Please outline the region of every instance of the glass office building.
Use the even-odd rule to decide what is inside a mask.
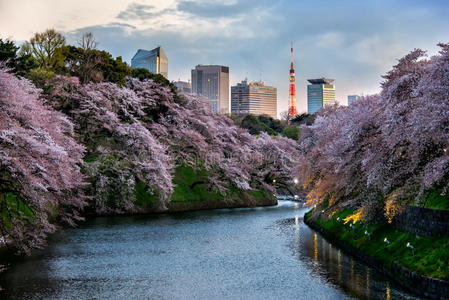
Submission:
[[[356,100],[360,97],[356,95],[348,95],[348,106],[352,103],[356,101],[358,101]]]
[[[149,51],[147,50],[139,49],[131,60],[131,67],[136,68],[144,68],[155,74],[160,74],[167,78],[168,78],[168,60],[164,52],[161,47],[158,47]]]
[[[231,87],[231,113],[241,115],[249,114],[260,115],[265,114],[277,119],[277,88],[265,85],[263,81],[249,82],[248,84],[247,79],[236,85]]]
[[[333,83],[334,79],[319,78],[321,79],[308,79],[309,84],[307,87],[307,91],[308,99],[307,97],[308,111],[309,114],[313,114],[317,112],[321,108],[328,105],[335,105],[335,86]]]
[[[229,114],[229,67],[217,65],[197,65],[191,72],[192,93],[204,96],[209,100],[213,111],[218,113]]]

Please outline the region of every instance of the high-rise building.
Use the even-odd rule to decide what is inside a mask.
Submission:
[[[308,102],[308,113],[313,114],[317,112],[321,108],[328,105],[335,105],[335,85],[331,83],[333,83],[334,79],[319,78],[321,79],[308,79],[309,85],[307,86]]]
[[[348,106],[352,103],[356,101],[358,101],[356,100],[360,97],[356,95],[348,95]]]
[[[213,111],[218,113],[229,114],[229,67],[217,65],[197,65],[191,72],[192,92],[205,97],[209,100]]]
[[[167,78],[168,78],[168,60],[164,52],[160,46],[154,49],[149,51],[147,50],[139,49],[131,60],[131,66],[134,68],[146,68],[151,72],[155,74],[160,74]]]
[[[177,87],[178,91],[186,93],[191,93],[192,91],[191,83],[189,82],[182,81],[178,80],[178,81],[172,83]]]
[[[277,117],[277,88],[265,85],[263,81],[250,82],[248,83],[246,79],[236,85],[231,87],[231,112],[235,114],[251,114],[258,115],[265,114],[275,118]]]

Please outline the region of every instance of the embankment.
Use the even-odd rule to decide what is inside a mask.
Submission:
[[[385,246],[379,246],[383,241],[381,236],[389,235],[385,228],[371,231],[369,226],[357,228],[353,227],[339,232],[335,227],[343,227],[344,225],[339,223],[330,225],[332,220],[325,222],[319,221],[319,218],[311,220],[310,215],[305,215],[304,222],[313,229],[317,231],[323,236],[345,252],[360,260],[395,281],[405,289],[416,295],[432,299],[449,299],[449,281],[428,276],[419,273],[404,266],[397,261],[386,259],[386,257],[395,258],[395,242],[396,237],[401,240],[397,243],[404,243],[400,236],[391,233],[388,237],[391,241],[385,242]],[[427,250],[420,247],[415,251],[425,251],[430,252],[434,249],[431,242]],[[361,235],[366,235],[364,239],[356,239],[357,231],[361,231]],[[413,253],[413,256],[419,257],[420,253]],[[409,251],[404,244],[403,251]],[[374,252],[365,250],[375,248]],[[339,217],[335,217],[335,220]]]

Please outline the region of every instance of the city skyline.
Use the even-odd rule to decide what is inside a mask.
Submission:
[[[349,94],[371,94],[379,91],[381,76],[404,55],[416,47],[429,51],[429,55],[437,54],[437,42],[446,42],[449,35],[449,20],[445,17],[449,12],[449,8],[440,1],[366,1],[342,1],[337,4],[331,0],[318,3],[300,1],[281,1],[274,3],[266,1],[225,1],[218,3],[210,1],[127,1],[113,2],[80,0],[75,2],[67,2],[18,0],[0,4],[0,34],[2,38],[10,38],[19,42],[29,39],[33,33],[52,27],[66,35],[68,43],[74,44],[84,32],[91,31],[99,43],[98,48],[105,50],[129,63],[137,49],[151,49],[161,44],[170,60],[169,81],[188,80],[192,66],[199,64],[214,64],[231,66],[230,85],[234,85],[246,77],[263,80],[278,88],[278,113],[287,110],[288,100],[289,57],[290,41],[294,41],[295,55],[297,102],[298,113],[305,112],[307,97],[306,79],[322,76],[338,79],[337,101],[345,105]],[[323,18],[315,17],[318,11]]]

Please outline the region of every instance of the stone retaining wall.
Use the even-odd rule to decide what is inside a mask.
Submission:
[[[417,235],[426,236],[430,236],[445,235],[449,236],[449,210],[440,210],[417,207],[418,206],[408,206],[404,212],[394,220],[393,225],[396,228],[404,230]]]
[[[416,293],[422,296],[433,299],[449,299],[449,282],[447,281],[437,279],[424,276],[410,270],[396,263],[393,263],[391,271],[392,275],[396,277],[396,281],[400,281],[406,284],[411,289]]]
[[[305,215],[303,222],[316,231],[343,251],[348,254],[358,259],[386,276],[397,283],[405,289],[413,294],[430,299],[449,299],[449,281],[446,281],[421,275],[406,268],[396,263],[392,263],[391,269],[390,268],[377,259],[366,254],[358,249],[334,236],[312,220],[307,219]]]

